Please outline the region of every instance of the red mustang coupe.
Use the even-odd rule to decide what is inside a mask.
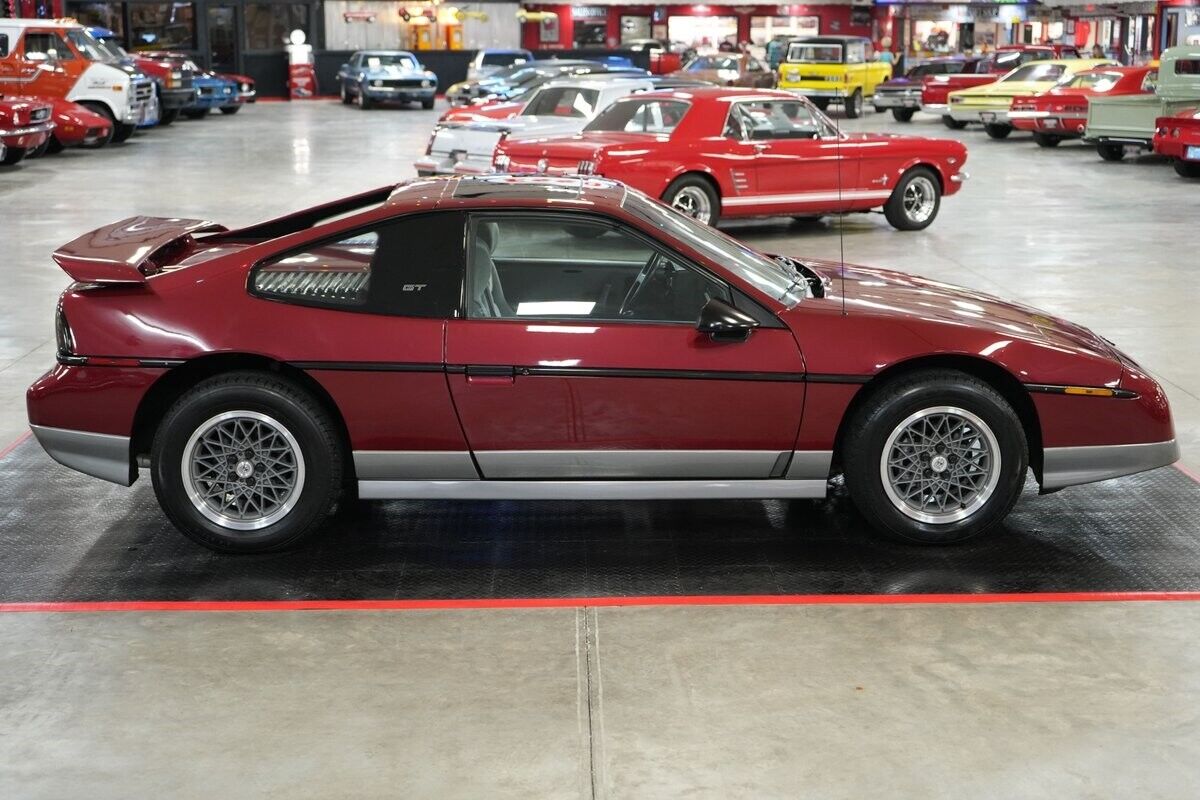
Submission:
[[[1154,152],[1172,159],[1175,170],[1180,177],[1191,178],[1200,178],[1200,107],[1183,109],[1171,117],[1161,117],[1156,120],[1156,131],[1153,141]]]
[[[861,513],[883,531],[916,542],[954,542],[1000,523],[1018,499],[1029,467],[1047,491],[1167,465],[1178,456],[1168,404],[1158,385],[1114,346],[1082,327],[989,296],[894,272],[766,256],[620,183],[597,178],[489,177],[421,180],[378,190],[238,230],[192,219],[135,217],[89,233],[58,249],[53,258],[73,279],[57,310],[58,364],[27,391],[32,430],[52,458],[90,475],[129,486],[146,464],[165,514],[188,536],[216,550],[253,551],[287,546],[314,532],[343,497],[424,499],[818,498],[839,473]]]
[[[901,230],[925,229],[936,217],[943,194],[954,194],[968,175],[961,170],[968,154],[964,145],[954,141],[887,134],[847,134],[809,101],[781,91],[708,88],[640,93],[613,104],[576,135],[555,137],[524,137],[500,142],[493,162],[499,172],[560,174],[583,173],[618,179],[711,226],[721,217],[804,216],[882,209],[891,224]]]
[[[1102,67],[1079,73],[1048,91],[1031,97],[1014,98],[1009,117],[1016,129],[1031,131],[1037,144],[1043,147],[1055,147],[1063,140],[1082,137],[1087,123],[1089,98],[1096,95],[1127,95],[1152,93],[1158,67],[1145,66],[1123,67]]]

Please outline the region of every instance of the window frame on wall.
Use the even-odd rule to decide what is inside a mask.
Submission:
[[[196,0],[127,0],[123,3],[124,9],[124,32],[123,39],[131,53],[140,49],[151,50],[167,50],[193,53],[200,51],[200,25],[199,21],[202,4]],[[160,39],[152,43],[139,42],[134,23],[136,9],[146,9],[154,6],[167,7],[168,11],[172,7],[189,6],[191,10],[190,23],[190,39],[186,42],[164,42]]]
[[[316,19],[324,16],[318,13],[322,4],[309,0],[241,0],[235,4],[241,6],[241,44],[243,53],[258,54],[284,52],[287,34],[298,27],[306,32],[307,43],[317,48],[320,40]],[[302,24],[296,25],[293,19],[289,20],[278,43],[273,46],[259,46],[262,42],[254,42],[251,38],[250,8],[261,7],[275,8],[287,6],[303,9],[305,18]],[[266,35],[270,37],[269,29]]]

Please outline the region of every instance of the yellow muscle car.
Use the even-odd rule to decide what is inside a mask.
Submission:
[[[872,61],[873,51],[870,38],[855,36],[814,36],[791,40],[784,61],[779,68],[778,88],[807,98],[823,110],[831,103],[844,103],[847,117],[854,118],[862,116],[864,97],[873,96],[877,86],[891,78],[893,66],[888,62]]]

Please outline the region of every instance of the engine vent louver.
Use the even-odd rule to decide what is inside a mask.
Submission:
[[[370,272],[320,271],[288,271],[264,270],[255,274],[254,287],[259,294],[290,299],[308,299],[347,305],[357,305],[366,302],[370,276]]]

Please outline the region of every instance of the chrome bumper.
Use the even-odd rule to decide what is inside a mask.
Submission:
[[[1042,491],[1047,491],[1134,474],[1169,465],[1177,461],[1181,453],[1175,439],[1163,442],[1138,444],[1045,448],[1043,459]]]
[[[128,437],[32,425],[31,429],[38,442],[54,460],[63,465],[88,475],[126,486],[131,485],[138,476],[130,455],[130,441]]]
[[[970,174],[964,171],[961,171],[949,177],[951,182],[960,184],[963,183],[970,178]]]
[[[950,105],[948,111],[949,115],[957,121],[990,124],[1008,124],[1010,111],[1006,109],[1000,109],[969,107],[965,108],[958,106]],[[990,117],[985,120],[985,116]]]
[[[920,106],[920,110],[926,113],[940,115],[944,115],[948,113],[948,104],[924,104],[923,102]]]
[[[1010,120],[1025,119],[1040,119],[1050,116],[1050,112],[1035,110],[1017,110],[1008,112],[1008,117]]]
[[[0,137],[13,137],[52,131],[56,123],[49,121],[36,124],[32,124],[25,127],[13,129],[0,129]]]
[[[841,99],[845,98],[846,94],[842,89],[818,89],[814,88],[810,89],[788,88],[783,90],[801,97],[812,97],[836,99]]]
[[[920,107],[920,100],[919,95],[911,96],[907,96],[900,94],[874,94],[871,99],[872,105],[881,108],[908,108],[916,110]]]
[[[443,158],[431,157],[421,158],[414,162],[414,167],[420,175],[477,175],[490,174],[496,171],[489,156],[486,160],[468,157],[462,161],[448,156]]]

